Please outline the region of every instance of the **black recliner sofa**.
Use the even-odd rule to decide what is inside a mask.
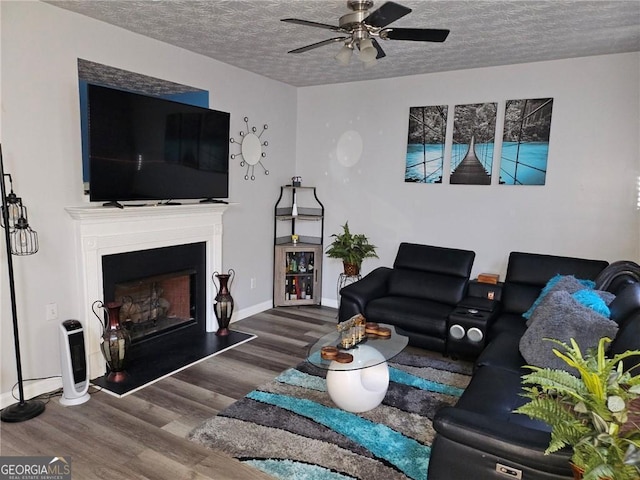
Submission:
[[[558,274],[595,280],[597,289],[600,278],[608,278],[606,288],[617,296],[610,305],[611,318],[619,324],[618,334],[608,350],[613,354],[640,348],[640,284],[637,277],[623,268],[614,280],[608,273],[607,262],[602,261],[513,252],[510,256],[502,296],[502,309],[488,328],[488,344],[476,360],[475,369],[471,382],[455,406],[442,408],[434,417],[433,424],[437,434],[432,446],[428,476],[429,480],[447,480],[470,477],[476,480],[499,480],[520,478],[528,480],[566,480],[572,478],[569,462],[572,452],[567,449],[548,455],[543,455],[550,441],[550,428],[546,424],[512,412],[528,400],[521,397],[521,375],[529,371],[523,368],[526,363],[519,351],[520,338],[527,328],[522,313],[529,309],[549,279]],[[631,368],[638,358],[630,358],[625,363],[625,368]]]
[[[376,322],[394,325],[398,333],[409,337],[409,344],[434,351],[445,352],[447,337],[447,322],[450,314],[459,302],[465,298],[475,254],[473,251],[401,242],[392,268],[386,267],[378,267],[359,281],[341,289],[340,293],[339,322],[344,321],[357,314],[363,314],[369,322]]]

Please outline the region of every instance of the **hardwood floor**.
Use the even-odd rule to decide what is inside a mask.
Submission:
[[[185,439],[188,432],[258,386],[269,381],[282,371],[304,360],[308,346],[321,336],[335,329],[337,310],[327,307],[287,307],[270,310],[232,324],[232,329],[255,334],[258,338],[204,361],[121,399],[99,391],[92,394],[90,401],[80,406],[62,407],[56,398],[48,403],[45,412],[38,417],[22,423],[1,423],[0,428],[0,456],[40,455],[45,456],[71,456],[72,477],[77,480],[105,479],[196,480],[255,480],[272,478],[221,453],[204,448]]]

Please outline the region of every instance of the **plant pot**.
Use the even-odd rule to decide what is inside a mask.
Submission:
[[[351,263],[343,262],[343,270],[345,275],[350,276],[356,276],[359,274],[360,270],[360,266],[356,264]]]
[[[584,473],[584,469],[576,465],[572,462],[570,462],[570,466],[573,474],[574,480],[582,480],[583,478]],[[599,480],[612,480],[608,477],[599,477],[598,476]]]
[[[572,471],[574,480],[580,480],[583,478],[584,470],[576,465],[574,463],[570,462],[570,466]]]

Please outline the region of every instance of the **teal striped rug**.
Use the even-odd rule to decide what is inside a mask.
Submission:
[[[287,480],[391,480],[426,480],[431,445],[434,435],[431,421],[436,411],[443,406],[455,404],[469,382],[472,367],[470,363],[448,359],[439,354],[426,353],[419,355],[402,352],[390,362],[390,387],[382,404],[369,412],[354,414],[336,408],[326,392],[326,372],[305,362],[280,374],[276,379],[253,391],[192,431],[187,438],[209,448],[222,451],[278,479]]]

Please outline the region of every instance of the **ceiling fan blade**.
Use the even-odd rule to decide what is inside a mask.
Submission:
[[[375,27],[384,27],[408,14],[412,11],[411,9],[390,1],[384,4],[363,20],[364,23]]]
[[[336,37],[334,38],[325,40],[312,44],[296,49],[290,51],[287,53],[302,53],[319,47],[333,43],[344,41],[350,37]]]
[[[376,57],[376,59],[379,59],[385,57],[386,55],[384,51],[377,40],[375,39],[371,39],[372,41],[373,46],[375,47],[378,53]]]
[[[421,41],[430,42],[444,42],[451,31],[444,29],[429,29],[407,28],[389,28],[381,32],[381,38],[396,40]]]
[[[314,27],[326,29],[334,31],[343,31],[340,27],[327,24],[298,19],[292,18],[288,18],[284,19],[281,19],[281,21],[295,24]]]

